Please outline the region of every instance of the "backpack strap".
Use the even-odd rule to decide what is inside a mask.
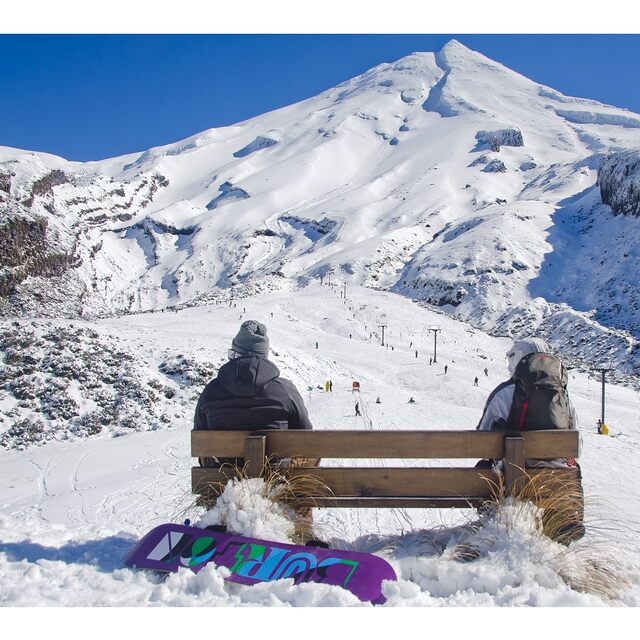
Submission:
[[[506,387],[510,386],[515,384],[513,378],[511,378],[501,383],[491,392],[486,401],[481,418],[475,430],[478,430],[484,419],[488,408],[496,394]],[[501,417],[500,422],[505,424],[497,425],[496,424],[492,425],[492,429],[498,428],[501,429],[506,429],[506,419]]]
[[[517,425],[517,430],[520,431],[522,430],[525,422],[526,416],[528,409],[528,400],[524,400],[521,411],[519,417]]]

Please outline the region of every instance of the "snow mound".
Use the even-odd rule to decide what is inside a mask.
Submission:
[[[424,98],[424,93],[423,89],[419,88],[410,88],[408,89],[402,89],[400,96],[402,101],[407,104],[412,105]]]
[[[584,606],[611,604],[628,592],[628,584],[618,563],[610,558],[610,554],[596,545],[575,543],[568,548],[551,540],[542,534],[542,510],[528,502],[508,497],[493,514],[461,527],[416,531],[377,543],[389,555],[399,578],[397,582],[387,582],[382,587],[389,606],[431,606],[442,604],[461,606],[475,605]]]
[[[295,513],[289,508],[275,500],[274,488],[260,478],[248,478],[246,479],[230,479],[223,492],[216,500],[215,506],[206,512],[194,526],[201,527],[212,525],[224,525],[231,532],[244,536],[291,543],[295,529]]]

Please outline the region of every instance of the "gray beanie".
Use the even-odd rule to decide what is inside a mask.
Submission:
[[[267,329],[265,325],[259,322],[252,320],[248,320],[243,322],[238,333],[234,338],[232,342],[232,349],[240,354],[255,355],[267,358],[269,352],[269,340],[267,336]]]

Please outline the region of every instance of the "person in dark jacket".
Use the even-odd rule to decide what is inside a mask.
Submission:
[[[216,430],[313,429],[302,398],[293,383],[281,377],[277,366],[268,360],[269,344],[266,325],[253,320],[243,322],[238,333],[234,338],[228,354],[230,360],[221,366],[216,377],[208,383],[202,392],[196,406],[194,421],[194,430]],[[201,466],[220,466],[227,463],[243,466],[243,459],[200,459]]]

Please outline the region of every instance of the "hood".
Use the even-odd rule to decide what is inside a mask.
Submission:
[[[264,358],[256,356],[235,358],[222,366],[218,373],[217,379],[227,391],[235,396],[251,397],[257,395],[267,382],[279,377],[280,373],[276,365]]]
[[[549,348],[547,344],[543,339],[537,338],[526,338],[515,342],[506,354],[508,361],[509,372],[513,376],[517,365],[524,356],[533,353],[549,353]]]

